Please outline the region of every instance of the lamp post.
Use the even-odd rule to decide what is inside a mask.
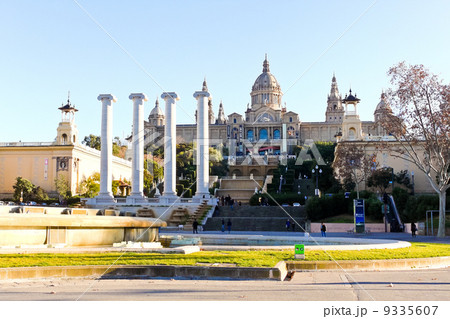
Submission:
[[[412,186],[412,195],[414,195],[414,171],[411,172]]]
[[[315,172],[316,176],[316,184],[315,195],[318,196],[319,196],[319,192],[318,181],[319,174],[323,173],[321,168],[320,170],[317,164],[312,170],[313,175]]]

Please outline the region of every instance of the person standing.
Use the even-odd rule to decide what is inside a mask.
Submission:
[[[288,218],[286,221],[286,230],[289,231],[290,225],[290,221]]]
[[[198,234],[198,224],[197,220],[194,220],[193,225],[193,232],[194,234]]]
[[[225,230],[225,221],[223,218],[222,220],[221,224],[222,222],[221,231],[224,232]]]
[[[292,232],[295,232],[295,220],[292,220],[291,226],[292,228]]]
[[[228,219],[227,225],[228,231],[229,234],[231,232],[231,228],[232,224],[231,219]]]
[[[414,222],[413,223],[412,221],[411,226],[412,237],[416,237],[416,234],[417,228]]]
[[[323,222],[321,225],[321,231],[322,237],[326,237],[326,227]]]

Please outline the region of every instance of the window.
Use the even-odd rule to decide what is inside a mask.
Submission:
[[[273,137],[276,141],[277,140],[281,138],[280,130],[276,129],[276,131],[275,129],[273,133]]]
[[[67,144],[67,135],[66,134],[62,134],[62,144],[65,145]]]
[[[233,123],[237,123],[237,121],[235,117],[233,120]]]
[[[289,122],[293,122],[293,118],[291,116],[289,119]]]
[[[263,140],[266,140],[268,138],[268,134],[266,129],[261,129],[259,133],[259,138]]]
[[[253,130],[249,130],[248,132],[247,130],[247,138],[249,141],[253,141],[254,137]]]

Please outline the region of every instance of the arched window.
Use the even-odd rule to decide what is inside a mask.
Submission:
[[[280,130],[276,129],[275,131],[274,129],[273,135],[273,139],[277,140],[281,138]]]
[[[67,143],[67,135],[66,134],[62,134],[62,145],[66,145]]]
[[[291,116],[289,119],[289,122],[293,122],[293,118]]]
[[[249,141],[253,141],[254,137],[253,130],[248,130],[247,133],[247,138]]]
[[[233,123],[237,123],[237,121],[235,117],[233,120]]]
[[[265,129],[261,129],[259,132],[259,136],[260,140],[267,140],[268,136],[267,130]]]
[[[351,140],[356,138],[356,132],[355,127],[354,129],[353,127],[349,129],[349,133],[348,136],[349,134],[349,139]]]

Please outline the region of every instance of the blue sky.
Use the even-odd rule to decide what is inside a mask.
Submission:
[[[271,71],[280,83],[288,109],[298,113],[302,121],[323,121],[332,76],[335,71],[340,91],[344,95],[350,87],[361,99],[359,110],[362,120],[371,120],[382,89],[390,86],[386,73],[389,67],[404,60],[412,64],[423,64],[449,83],[450,77],[450,1],[263,1],[122,1],[78,0],[0,1],[0,104],[1,112],[0,141],[53,141],[60,116],[58,108],[67,98],[67,90],[71,91],[71,100],[79,110],[76,119],[81,138],[91,133],[99,135],[101,106],[96,97],[101,93],[113,93],[119,100],[114,106],[114,135],[122,137],[131,133],[132,104],[128,97],[130,93],[142,92],[150,96],[145,108],[146,118],[163,90],[177,92],[180,97],[177,123],[193,123],[196,102],[192,95],[201,85],[206,75],[216,114],[221,99],[226,113],[237,112],[243,114],[250,99],[250,91],[254,81],[261,72],[264,53],[268,54]],[[113,40],[88,16],[87,11],[117,42]]]

